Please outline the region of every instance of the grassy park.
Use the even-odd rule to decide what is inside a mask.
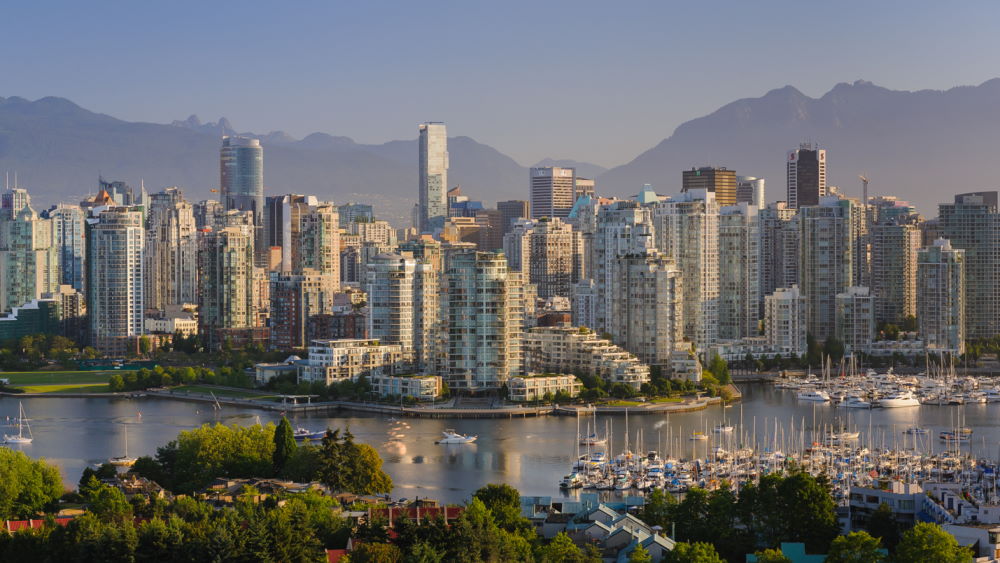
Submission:
[[[113,371],[53,371],[51,372],[0,372],[0,378],[9,380],[11,388],[18,389],[28,393],[53,393],[57,392],[76,393],[108,392],[108,380]]]

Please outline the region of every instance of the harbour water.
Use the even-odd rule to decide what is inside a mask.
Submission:
[[[394,423],[381,416],[365,416],[339,412],[336,417],[315,413],[293,417],[293,425],[316,430],[328,427],[350,427],[357,440],[375,446],[385,461],[384,469],[394,478],[396,497],[431,497],[447,502],[463,502],[474,489],[491,482],[505,482],[530,495],[576,495],[578,491],[559,492],[558,481],[568,471],[578,451],[586,454],[586,446],[577,446],[577,419],[572,417],[455,420],[439,419],[403,419]],[[861,443],[879,447],[913,445],[914,438],[901,432],[912,425],[927,428],[930,434],[918,438],[923,451],[939,452],[947,446],[937,439],[938,432],[960,425],[973,429],[972,439],[960,447],[978,456],[1000,458],[1000,403],[958,406],[926,406],[898,409],[855,410],[797,400],[794,392],[780,390],[764,384],[742,385],[743,401],[730,408],[713,407],[704,411],[671,415],[634,415],[628,417],[629,448],[636,452],[656,449],[679,458],[703,457],[723,439],[725,448],[742,441],[746,445],[783,448],[820,438],[824,429],[847,427],[861,432]],[[214,422],[246,425],[277,420],[281,413],[224,406],[220,411],[203,404],[156,399],[62,398],[28,398],[22,400],[35,439],[31,445],[13,446],[34,457],[43,457],[61,468],[67,486],[75,486],[84,467],[124,454],[124,426],[128,425],[129,455],[152,455],[181,431]],[[625,416],[580,417],[581,433],[596,422],[598,434],[611,425],[611,453],[618,453],[625,445]],[[434,443],[448,427],[480,437],[474,445],[438,445]],[[0,422],[17,417],[18,398],[0,397]],[[714,435],[711,427],[724,422],[737,427],[731,435]],[[709,440],[693,441],[688,439],[696,430],[709,434]],[[9,425],[0,432],[11,433]],[[635,444],[638,433],[643,443]]]

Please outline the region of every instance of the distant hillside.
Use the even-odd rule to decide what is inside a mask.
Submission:
[[[839,84],[817,100],[789,86],[771,91],[759,98],[737,100],[709,115],[681,124],[671,136],[629,163],[612,169],[597,178],[600,193],[616,195],[633,194],[642,183],[650,183],[662,194],[679,192],[682,169],[701,165],[727,166],[740,174],[766,177],[768,201],[785,199],[785,153],[805,141],[817,142],[828,151],[829,182],[848,194],[859,195],[861,190],[857,175],[864,172],[871,178],[871,194],[893,194],[913,202],[925,215],[935,216],[939,202],[950,201],[953,193],[1000,187],[991,165],[1000,146],[1000,78],[972,87],[958,87],[945,91],[892,91],[864,81]]]

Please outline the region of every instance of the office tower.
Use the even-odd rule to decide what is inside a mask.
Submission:
[[[574,202],[581,197],[587,196],[592,198],[596,196],[596,181],[593,179],[589,179],[576,176],[574,186]]]
[[[652,210],[633,201],[618,201],[598,209],[593,232],[591,236],[591,257],[588,263],[587,275],[595,281],[596,299],[594,310],[593,324],[587,325],[601,333],[607,332],[612,322],[612,302],[615,298],[616,274],[614,264],[618,257],[635,254],[645,256],[648,250],[655,248]]]
[[[835,296],[835,336],[843,343],[846,354],[850,355],[866,352],[875,338],[875,300],[867,287],[852,286]]]
[[[815,147],[810,143],[802,143],[799,148],[788,152],[787,164],[787,206],[792,209],[819,204],[820,198],[827,194],[826,155],[826,150]]]
[[[108,356],[120,356],[137,350],[138,339],[144,332],[144,249],[145,227],[143,223],[144,210],[137,206],[129,207],[96,208],[92,217],[87,220],[87,298],[86,303],[89,314],[89,333],[91,345]]]
[[[199,272],[199,331],[209,349],[217,349],[226,341],[227,332],[234,330],[245,330],[257,325],[257,307],[255,303],[254,232],[255,226],[247,213],[232,211],[225,216],[229,225],[202,232],[199,242],[198,262]],[[241,218],[244,224],[237,224]]]
[[[502,235],[506,235],[512,229],[514,222],[518,219],[530,218],[530,206],[528,201],[520,200],[509,200],[503,201],[497,203],[497,210],[501,213]]]
[[[310,324],[332,313],[334,297],[337,287],[330,274],[322,274],[312,268],[305,268],[296,273],[271,272],[269,276],[269,293],[270,345],[273,350],[289,350],[306,347],[309,343],[308,332]]]
[[[575,201],[575,169],[571,168],[551,167],[532,167],[530,171],[530,205],[531,217],[535,219],[544,217],[561,218],[566,218],[572,208]]]
[[[365,289],[368,297],[368,336],[386,344],[400,344],[406,349],[411,350],[420,370],[431,371],[436,367],[435,352],[435,342],[439,335],[439,271],[433,264],[394,253],[383,253],[373,258],[367,266]]]
[[[719,292],[718,335],[720,339],[740,339],[758,335],[758,326],[760,299],[759,283],[760,239],[758,209],[751,204],[743,203],[738,205],[722,207],[720,211],[718,244],[719,264]]]
[[[917,253],[921,245],[921,234],[917,214],[896,216],[883,214],[873,226],[870,237],[871,243],[871,289],[876,301],[876,323],[901,323],[907,317],[916,316]]]
[[[0,219],[12,219],[24,208],[30,206],[30,196],[27,190],[22,188],[15,187],[6,189],[0,195]]]
[[[1000,213],[998,209],[998,195],[996,191],[956,194],[953,204],[940,204],[938,218],[941,237],[948,239],[953,248],[965,250],[965,338],[991,338],[1000,333],[1000,256],[996,253],[1000,245]]]
[[[198,245],[193,206],[184,198],[181,190],[174,186],[151,195],[149,207],[146,214],[145,261],[145,301],[147,309],[164,311],[170,306],[197,303],[198,296],[197,257]]]
[[[764,319],[765,337],[768,347],[777,351],[786,357],[801,357],[807,353],[806,300],[801,294],[797,285],[793,285],[788,288],[779,288],[765,297]]]
[[[963,354],[966,334],[966,280],[965,276],[966,254],[964,250],[953,248],[947,239],[938,239],[931,245],[921,249],[918,253],[917,280],[917,310],[918,332],[928,351],[940,353]]]
[[[508,271],[507,262],[502,254],[460,249],[446,260],[447,268],[442,286],[442,314],[446,365],[440,371],[451,388],[472,391],[500,388],[508,378],[522,373],[521,339],[534,298],[532,285],[523,283],[521,274]]]
[[[475,214],[475,221],[479,228],[479,235],[477,243],[478,250],[494,252],[502,249],[503,245],[503,237],[502,226],[503,218],[501,213],[495,209],[480,209]]]
[[[268,264],[269,269],[290,272],[294,269],[293,258],[302,214],[312,207],[318,204],[318,199],[314,196],[292,194],[286,195],[270,196],[265,199],[264,225],[265,233],[265,242],[270,252],[274,253],[278,263],[274,264]]]
[[[432,232],[441,227],[448,215],[447,197],[449,157],[447,147],[447,134],[445,124],[438,122],[430,122],[419,125],[419,189],[420,223],[418,227],[421,232]]]
[[[764,209],[766,205],[765,194],[765,179],[752,176],[737,176],[736,203],[747,203],[760,209]]]
[[[533,221],[521,220],[504,239],[504,251],[511,269],[527,274],[527,281],[535,285],[539,297],[545,299],[556,296],[571,297],[573,286],[583,278],[583,251],[581,234],[559,218]]]
[[[263,149],[258,139],[236,136],[224,136],[220,153],[220,187],[222,202],[226,210],[249,211],[253,213],[254,243],[256,254],[255,263],[259,266],[266,266],[269,249],[264,240],[264,206]]]
[[[340,228],[347,229],[350,224],[356,222],[369,222],[374,221],[374,217],[373,206],[368,204],[352,203],[349,203],[338,206],[338,223]]]
[[[795,210],[788,208],[785,202],[780,201],[769,204],[758,212],[760,236],[760,293],[764,296],[771,295],[777,288],[786,288],[798,283],[798,233]],[[762,315],[764,304],[762,299],[760,309]]]
[[[737,179],[735,171],[724,168],[710,167],[702,167],[682,171],[682,193],[697,190],[704,190],[714,194],[716,202],[719,206],[735,205],[737,201]]]
[[[807,306],[806,319],[809,332],[821,343],[834,334],[835,324],[836,296],[854,283],[853,255],[856,247],[852,213],[854,209],[850,201],[836,196],[825,196],[820,201],[820,205],[800,207],[798,213],[800,252],[800,265],[799,269],[800,291],[806,299]]]
[[[52,235],[52,244],[55,248],[58,255],[60,275],[60,284],[68,285],[82,293],[85,287],[85,262],[86,248],[85,215],[83,211],[79,206],[67,204],[58,204],[43,212],[43,216],[50,220]]]
[[[0,218],[0,312],[9,312],[18,307],[40,298],[45,294],[56,291],[60,283],[59,256],[57,250],[52,243],[51,220],[40,218],[29,204],[17,210],[10,218]]]
[[[216,216],[220,215],[224,209],[223,205],[219,201],[213,200],[202,200],[194,205],[193,212],[195,220],[196,229],[200,231],[206,228],[215,226]]]
[[[719,208],[715,200],[715,193],[704,190],[691,190],[666,201],[653,204],[653,216],[656,246],[665,257],[674,260],[683,277],[682,287],[684,292],[683,302],[684,336],[696,344],[700,351],[715,343],[718,337],[719,263]]]
[[[645,255],[633,254],[618,257],[612,262],[614,295],[608,330],[614,342],[649,365],[667,366],[675,347],[683,338],[683,276],[674,263],[654,250],[648,250]]]
[[[293,249],[293,271],[300,272],[309,269],[314,270],[317,274],[327,276],[329,280],[329,290],[334,291],[339,290],[340,274],[340,237],[337,207],[330,204],[322,204],[310,207],[302,212],[298,219],[299,225]]]

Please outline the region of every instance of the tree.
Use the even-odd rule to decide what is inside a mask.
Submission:
[[[646,548],[640,543],[635,546],[635,547],[629,554],[628,563],[652,563],[652,557]]]
[[[845,536],[839,536],[832,541],[825,563],[883,563],[886,559],[886,551],[882,549],[880,541],[866,532],[862,531],[851,533]]]
[[[737,511],[741,522],[766,545],[777,545],[782,542],[805,542],[807,551],[824,552],[839,532],[834,502],[826,480],[793,468],[789,475],[771,474],[762,477],[757,485],[749,484],[742,489],[737,504]]]
[[[810,332],[807,336],[807,352],[806,356],[807,362],[810,366],[821,366],[823,362],[823,349]]]
[[[114,392],[119,392],[124,390],[125,386],[124,381],[120,374],[115,373],[111,375],[109,379],[108,384],[109,391]]]
[[[718,381],[719,384],[724,385],[728,384],[731,380],[729,372],[728,363],[717,354],[714,354],[708,366],[708,370],[713,374]]]
[[[355,444],[349,429],[342,436],[338,430],[327,430],[319,451],[317,478],[332,490],[351,492],[357,494],[374,494],[389,493],[393,486],[391,478],[382,470],[382,460],[375,449],[366,444]]]
[[[919,563],[924,562],[947,563],[964,563],[973,561],[973,555],[970,549],[960,546],[955,538],[936,524],[922,522],[903,533],[895,554],[894,561],[901,563]]]
[[[792,563],[792,560],[786,556],[784,554],[780,549],[766,549],[764,550],[755,552],[755,555],[757,563]]]
[[[105,522],[123,522],[132,518],[132,508],[122,491],[117,488],[98,482],[96,478],[92,476],[86,488],[87,492],[85,499],[91,512]]]
[[[401,563],[403,559],[401,551],[394,545],[386,543],[362,543],[350,553],[350,563]]]
[[[561,532],[554,537],[550,543],[539,550],[539,555],[538,560],[543,563],[574,563],[581,562],[584,557],[583,553],[564,532]]]
[[[668,527],[671,521],[671,513],[677,502],[674,496],[665,492],[661,487],[655,487],[640,512],[640,518],[647,524],[651,526],[659,526],[665,529]]]
[[[59,469],[40,460],[33,460],[22,452],[0,447],[0,520],[26,518],[34,517],[43,510],[54,508],[54,504],[63,492]]]
[[[670,553],[664,560],[670,563],[725,563],[716,551],[712,544],[701,542],[690,543],[684,542],[678,542]]]
[[[297,447],[290,421],[283,415],[282,418],[275,430],[273,439],[274,445],[274,451],[272,455],[272,460],[274,472],[277,475],[281,473],[287,464],[288,460],[292,458]]]
[[[825,355],[830,357],[832,362],[838,362],[843,358],[845,350],[843,342],[831,335],[827,339],[824,344],[823,349]]]
[[[881,540],[881,544],[891,551],[895,551],[896,547],[900,540],[901,532],[900,527],[895,518],[893,511],[886,503],[882,503],[871,516],[868,521],[868,531],[873,537]]]
[[[144,335],[139,338],[139,348],[140,354],[144,356],[148,356],[152,349],[152,345],[149,336]]]

